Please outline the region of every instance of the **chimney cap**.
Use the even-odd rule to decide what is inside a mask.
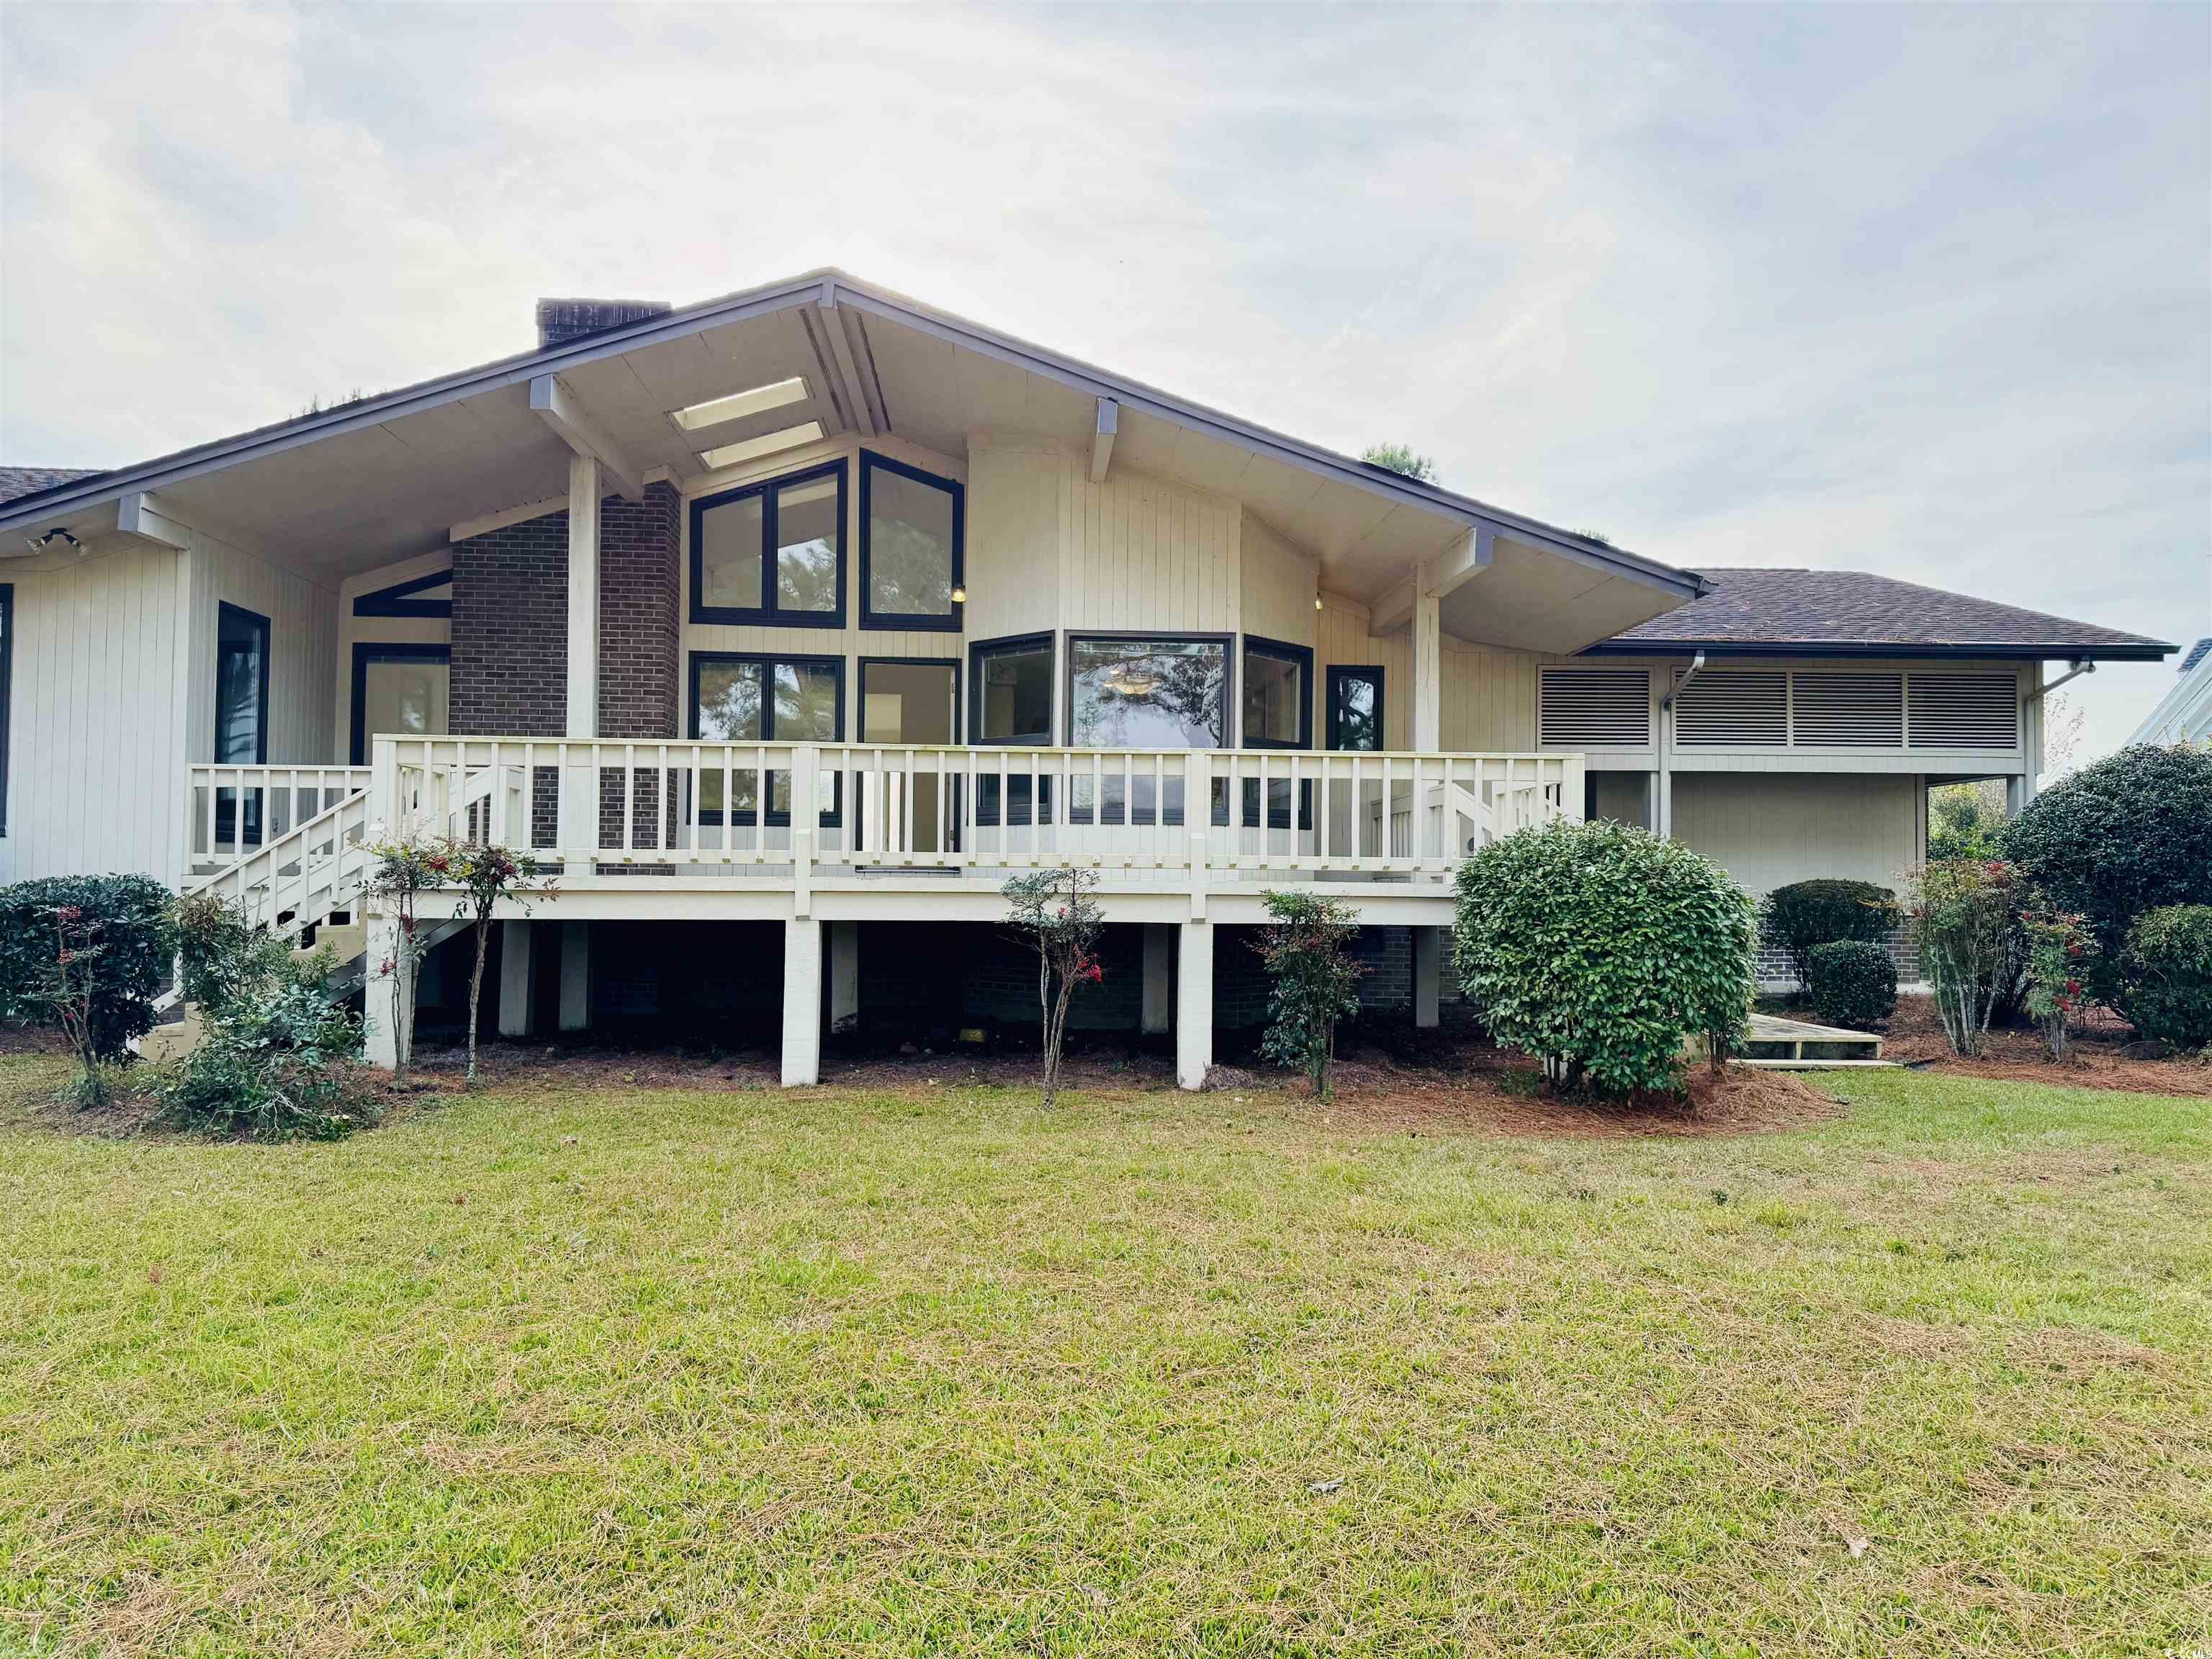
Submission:
[[[673,311],[672,301],[579,298],[539,298],[535,307],[540,349],[608,331]]]

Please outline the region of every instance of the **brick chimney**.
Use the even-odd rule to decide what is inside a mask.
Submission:
[[[536,304],[536,319],[541,349],[605,331],[672,311],[671,302],[573,298],[541,298]]]

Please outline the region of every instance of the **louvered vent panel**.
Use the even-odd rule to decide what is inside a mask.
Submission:
[[[1674,742],[1682,746],[1786,746],[1787,741],[1786,672],[1780,671],[1706,671],[1682,685],[1678,674],[1674,713]]]
[[[1650,678],[1646,670],[1544,666],[1540,672],[1540,733],[1543,745],[1571,748],[1639,748],[1650,746]]]
[[[1914,674],[1910,684],[1911,744],[1913,748],[1959,748],[2013,749],[2018,745],[2018,684],[2011,674]]]
[[[1793,676],[1794,742],[1800,746],[1900,748],[1905,744],[1903,676],[1896,673],[1799,672]]]

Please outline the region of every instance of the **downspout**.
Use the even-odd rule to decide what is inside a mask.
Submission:
[[[1668,757],[1672,745],[1674,704],[1680,690],[1689,685],[1705,665],[1707,653],[1702,648],[1694,653],[1692,663],[1678,684],[1672,687],[1660,701],[1661,716],[1657,752],[1657,788],[1656,833],[1671,839],[1672,822],[1671,780]]]
[[[2094,673],[2096,664],[2090,659],[2072,659],[2069,672],[2047,684],[2041,680],[2042,664],[2036,666],[2037,684],[2021,700],[2021,736],[2024,770],[2021,776],[2018,803],[2014,816],[2024,809],[2039,790],[2041,769],[2045,759],[2042,750],[2044,730],[2042,702],[2049,694],[2081,675]],[[2033,739],[2030,745],[2031,722]]]

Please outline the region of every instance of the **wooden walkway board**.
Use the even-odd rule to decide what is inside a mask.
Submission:
[[[1752,1014],[1743,1049],[1736,1058],[1742,1062],[1778,1069],[1797,1065],[1810,1068],[1850,1063],[1862,1065],[1890,1064],[1881,1060],[1881,1039],[1877,1034],[1827,1026],[1765,1014]]]

